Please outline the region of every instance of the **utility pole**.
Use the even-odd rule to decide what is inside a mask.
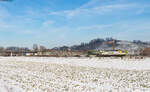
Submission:
[[[113,40],[112,45],[112,50],[115,50],[115,40]]]
[[[112,41],[104,42],[103,45],[108,44],[112,44],[112,50],[115,50],[115,40]]]

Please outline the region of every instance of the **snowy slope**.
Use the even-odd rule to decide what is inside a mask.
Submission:
[[[119,49],[124,50],[128,52],[127,54],[136,54],[134,53],[139,54],[141,53],[139,52],[145,48],[149,47],[150,46],[147,42],[147,44],[144,44],[140,43],[142,44],[137,44],[130,41],[125,41],[119,40],[117,41],[116,42],[115,49],[118,50]],[[98,47],[97,48],[97,49],[102,50],[112,50],[112,46],[108,46],[106,43],[105,45],[101,45]]]

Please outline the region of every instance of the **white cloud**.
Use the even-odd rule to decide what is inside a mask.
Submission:
[[[55,21],[50,20],[46,20],[48,21],[43,22],[42,26],[44,27],[48,27],[52,25],[54,22]]]
[[[79,27],[78,26],[77,31],[89,31],[100,30],[104,31],[102,30],[113,26],[113,24],[107,24],[105,25],[97,25],[85,26]]]
[[[90,0],[90,1],[84,4],[79,7],[72,10],[68,10],[58,11],[50,12],[50,15],[65,16],[63,17],[71,18],[75,16],[80,16],[78,17],[87,16],[100,15],[111,14],[120,13],[120,14],[125,11],[126,13],[126,11],[131,11],[129,10],[136,12],[135,14],[140,14],[144,12],[144,11],[148,11],[150,7],[149,4],[143,3],[127,0]],[[130,14],[132,12],[128,13]]]
[[[103,0],[90,0],[90,1],[82,5],[80,8],[88,8],[96,5],[101,1]]]
[[[2,21],[0,21],[0,31],[7,31],[5,30],[9,31],[13,31],[11,30],[17,27],[17,25],[12,24],[8,22]]]
[[[150,34],[150,22],[148,21],[143,20],[139,21],[140,20],[132,22],[127,21],[123,21],[121,22],[111,24],[107,24],[103,25],[105,24],[97,25],[85,26],[81,26],[77,28],[74,28],[74,30],[81,31],[99,31],[104,32],[106,31],[112,33],[124,35],[124,33],[131,33],[133,36],[133,33],[138,34],[143,34],[143,32],[149,32]]]
[[[59,11],[51,12],[50,15],[53,15],[64,16],[68,18],[70,18],[74,16],[89,15],[102,15],[106,14],[110,12],[112,13],[113,11],[113,13],[121,10],[123,11],[124,10],[129,10],[131,9],[144,8],[139,5],[134,3],[131,4],[112,4],[97,6],[95,6],[91,8],[77,8],[73,10],[69,10]]]

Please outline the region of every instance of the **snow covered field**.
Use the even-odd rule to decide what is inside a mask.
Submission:
[[[0,57],[0,92],[150,92],[150,58],[142,59],[115,59],[107,58],[103,59],[95,58],[64,58],[44,57]]]

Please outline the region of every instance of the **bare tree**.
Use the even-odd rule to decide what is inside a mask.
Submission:
[[[42,51],[46,50],[46,47],[45,47],[41,45],[40,47],[40,51]]]
[[[4,47],[0,47],[0,51],[4,51],[6,49]]]
[[[38,45],[37,44],[33,44],[33,49],[34,51],[38,51]]]

